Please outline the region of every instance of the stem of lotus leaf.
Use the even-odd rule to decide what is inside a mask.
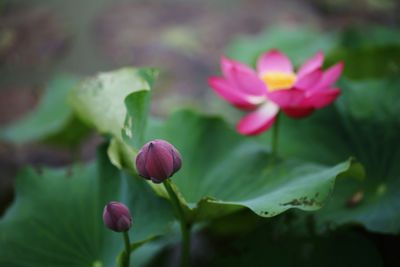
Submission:
[[[180,201],[172,187],[171,181],[168,179],[163,182],[165,188],[169,195],[171,203],[180,222],[181,234],[182,234],[181,253],[181,262],[180,267],[190,267],[190,246],[191,242],[190,239],[191,235],[190,231],[191,225],[188,223],[184,214],[182,206]]]
[[[278,150],[279,132],[279,125],[280,121],[281,113],[279,112],[276,117],[275,122],[273,126],[272,138],[271,142],[272,152],[272,158],[275,162],[278,156]]]
[[[125,247],[125,252],[123,256],[123,262],[122,267],[129,267],[130,265],[130,256],[131,252],[130,247],[130,241],[128,231],[124,232],[123,231],[123,235]]]

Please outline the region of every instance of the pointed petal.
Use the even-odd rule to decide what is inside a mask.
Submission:
[[[336,89],[332,89],[322,90],[318,91],[311,96],[306,99],[303,103],[306,105],[311,106],[318,109],[322,108],[330,104],[339,96],[341,92],[339,89],[335,88]]]
[[[214,91],[218,96],[227,101],[233,105],[239,108],[248,109],[252,109],[256,107],[260,103],[265,100],[265,97],[257,97],[245,94],[239,91],[233,86],[225,79],[220,77],[211,77],[208,81],[209,85]]]
[[[240,91],[247,94],[258,96],[265,95],[266,91],[266,87],[264,83],[259,79],[255,71],[247,66],[239,62],[229,59],[225,57],[221,57],[221,67],[225,78]]]
[[[293,73],[293,67],[291,62],[289,58],[284,54],[279,51],[280,50],[273,49],[261,55],[257,63],[257,71],[260,75],[266,72],[278,72]]]
[[[269,92],[267,96],[270,100],[274,102],[282,108],[294,107],[302,103],[302,102],[305,98],[305,91],[294,88],[293,89],[283,90],[279,90],[271,92]]]
[[[136,158],[136,167],[139,174],[147,179],[148,179],[149,175],[145,166],[146,164],[145,152],[144,154],[143,151],[144,150],[140,150]]]
[[[298,77],[298,79],[295,85],[296,88],[304,90],[311,90],[317,86],[320,82],[323,76],[323,72],[319,70],[316,70],[303,76],[302,77]]]
[[[158,145],[163,147],[164,149],[169,150],[173,159],[173,173],[177,172],[181,167],[182,163],[182,157],[180,153],[176,148],[166,141],[161,139],[157,139],[153,141],[155,142],[156,141]]]
[[[235,68],[243,72],[253,72],[255,71],[248,66],[247,65],[235,60],[227,58],[228,57],[222,56],[221,59],[221,69],[223,74],[227,79],[230,74],[230,72],[231,68]]]
[[[299,69],[297,74],[299,78],[300,78],[316,70],[320,69],[323,63],[324,59],[324,55],[321,51],[317,53],[313,56],[313,57],[307,60]]]
[[[319,88],[317,89],[324,89],[332,86],[339,78],[342,72],[344,67],[344,63],[342,62],[340,62],[326,70],[323,74],[323,76],[320,81],[317,87]]]
[[[237,126],[237,131],[244,135],[256,135],[261,133],[269,129],[273,125],[275,118],[279,111],[279,107],[272,102],[267,102],[258,108],[257,110],[250,113],[241,119]]]
[[[161,146],[155,145],[151,142],[148,147],[148,153],[147,160],[145,166],[150,177],[153,181],[155,180],[162,181],[166,178],[171,176],[173,172],[173,159],[170,150],[165,147]]]

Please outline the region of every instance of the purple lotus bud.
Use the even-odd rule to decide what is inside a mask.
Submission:
[[[181,168],[181,156],[178,150],[174,146],[167,142],[163,140],[154,140],[145,144],[140,150],[136,158],[136,167],[139,175],[147,179],[151,179],[155,183],[161,183],[166,179],[170,177]]]
[[[132,218],[129,209],[123,204],[122,203],[113,201],[113,202],[108,203],[104,208],[103,213],[103,219],[105,226],[114,231],[119,232],[123,232],[127,231],[131,228],[132,222]]]

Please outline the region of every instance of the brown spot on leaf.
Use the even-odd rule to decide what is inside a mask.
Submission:
[[[346,205],[348,208],[352,208],[356,206],[363,200],[364,196],[364,192],[363,191],[359,191],[355,193],[347,200]]]
[[[294,206],[318,206],[322,204],[315,199],[317,198],[309,198],[305,196],[303,197],[301,197],[282,204],[281,205],[285,206],[289,205]]]

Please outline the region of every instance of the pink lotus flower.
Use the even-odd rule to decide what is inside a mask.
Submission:
[[[293,65],[286,55],[277,50],[269,50],[258,59],[256,71],[242,63],[223,57],[221,59],[221,66],[223,77],[209,77],[209,84],[216,94],[238,108],[251,111],[240,120],[237,126],[237,132],[246,135],[257,135],[269,129],[281,109],[289,117],[300,118],[310,115],[315,109],[323,108],[333,102],[340,95],[340,90],[332,85],[337,81],[343,70],[343,63],[339,63],[324,71],[321,69],[324,58],[323,52],[319,52],[303,64],[298,71],[294,72]]]

